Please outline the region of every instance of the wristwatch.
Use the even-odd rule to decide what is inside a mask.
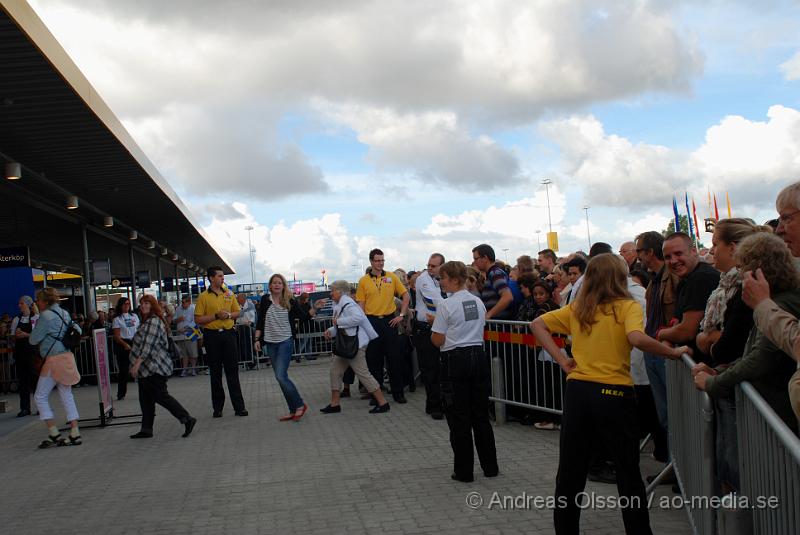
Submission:
[[[405,313],[401,313],[400,312],[399,317],[405,317]]]

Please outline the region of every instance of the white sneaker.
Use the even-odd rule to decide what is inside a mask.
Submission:
[[[180,377],[186,377],[188,374],[186,370],[185,369],[181,371]]]

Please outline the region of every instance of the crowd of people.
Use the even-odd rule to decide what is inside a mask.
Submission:
[[[425,396],[425,411],[435,420],[447,419],[453,453],[453,480],[473,482],[473,449],[486,478],[499,474],[494,434],[489,420],[490,370],[483,333],[490,320],[515,320],[518,330],[530,330],[538,341],[526,365],[529,392],[550,390],[544,404],[558,404],[562,417],[534,412],[539,430],[561,430],[556,498],[568,505],[555,508],[557,533],[577,533],[581,514],[575,500],[589,479],[616,483],[620,496],[630,498],[622,512],[627,533],[650,533],[644,483],[639,466],[639,440],[648,433],[654,438],[654,458],[669,462],[666,360],[692,355],[694,384],[714,399],[717,416],[717,472],[721,494],[739,491],[734,386],[749,380],[788,427],[797,433],[800,414],[800,272],[800,182],[782,189],[776,200],[778,218],[762,226],[742,217],[716,221],[710,250],[702,250],[694,238],[686,233],[643,232],[614,251],[610,244],[595,242],[587,253],[579,251],[560,257],[550,248],[519,257],[513,266],[499,261],[488,243],[473,247],[471,266],[432,252],[424,269],[385,271],[385,254],[378,248],[369,252],[370,267],[355,286],[342,280],[331,283],[332,326],[322,334],[335,346],[330,366],[330,402],[319,411],[327,416],[343,412],[342,399],[349,397],[357,376],[362,399],[369,399],[372,415],[390,412],[387,394],[399,405],[416,389],[411,356],[415,350]],[[138,380],[143,428],[131,438],[151,438],[155,403],[163,405],[183,426],[187,437],[198,421],[167,392],[166,381],[173,373],[169,337],[172,322],[186,335],[177,345],[185,372],[193,373],[199,356],[193,333],[201,330],[210,376],[212,416],[222,417],[225,403],[224,374],[235,416],[248,416],[239,381],[238,342],[233,330],[235,322],[253,325],[255,352],[267,354],[289,410],[280,421],[301,421],[309,407],[288,374],[298,325],[309,322],[327,301],[294,298],[283,275],[274,274],[258,306],[233,294],[224,284],[223,269],[211,266],[206,273],[210,283],[194,304],[187,298],[176,308],[163,306],[151,296],[143,296],[136,314],[126,298],[119,299],[112,319],[94,313],[84,324],[84,330],[110,324],[120,375],[117,399],[127,396],[127,373]],[[41,446],[80,444],[76,408],[69,389],[76,379],[68,348],[62,343],[65,327],[74,321],[59,307],[56,292],[46,288],[33,299],[23,296],[11,330],[16,340],[15,357],[29,380],[21,387],[21,417],[30,413],[29,394],[39,373],[33,400],[50,433]],[[65,439],[54,425],[47,397],[57,387],[72,427]],[[561,378],[548,384],[534,379],[543,368]],[[33,368],[36,353],[45,360],[40,372]]]

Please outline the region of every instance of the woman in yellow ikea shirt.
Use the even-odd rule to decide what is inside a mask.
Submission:
[[[602,444],[612,456],[616,468],[619,497],[626,534],[651,534],[644,486],[639,467],[639,450],[633,382],[630,375],[630,354],[633,346],[646,352],[679,359],[688,347],[672,348],[644,334],[642,307],[631,297],[627,289],[627,271],[621,259],[611,254],[601,254],[591,259],[587,266],[580,294],[573,303],[539,317],[530,324],[536,338],[568,374],[561,428],[559,465],[556,484],[555,530],[557,534],[579,534],[580,506],[588,499],[583,493],[593,449]],[[573,359],[566,357],[552,340],[552,333],[571,334]]]

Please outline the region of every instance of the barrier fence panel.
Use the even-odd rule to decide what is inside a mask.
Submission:
[[[332,353],[333,347],[333,341],[324,338],[324,331],[333,325],[331,316],[316,316],[309,321],[305,322],[299,322],[297,328],[297,335],[294,339],[293,356],[298,357]]]
[[[255,338],[255,328],[251,325],[236,325],[235,328],[237,338],[239,361],[239,365],[254,368],[257,364],[256,354],[254,346]]]
[[[738,437],[741,497],[747,499],[752,517],[752,531],[755,535],[770,534],[779,535],[800,533],[800,440],[777,415],[750,383],[742,382],[736,393],[737,433]],[[760,507],[766,501],[767,507]]]
[[[684,497],[693,498],[686,500],[686,509],[694,532],[706,535],[714,535],[716,527],[716,513],[714,508],[705,504],[703,499],[694,499],[700,497],[709,498],[715,495],[715,456],[714,415],[713,404],[706,393],[695,388],[691,370],[695,363],[688,355],[684,354],[681,360],[666,360],[667,382],[667,396],[669,412],[669,445],[673,468]]]
[[[562,413],[566,377],[559,366],[537,344],[534,335],[529,333],[529,322],[498,320],[488,320],[484,335],[486,351],[491,360],[492,380],[492,389],[490,400],[495,402],[495,418],[497,423],[504,423],[507,405],[533,409],[554,414]],[[553,337],[559,347],[564,347],[564,339],[560,337]]]
[[[16,367],[13,363],[13,345],[12,336],[0,338],[0,392],[6,393],[18,390]]]

